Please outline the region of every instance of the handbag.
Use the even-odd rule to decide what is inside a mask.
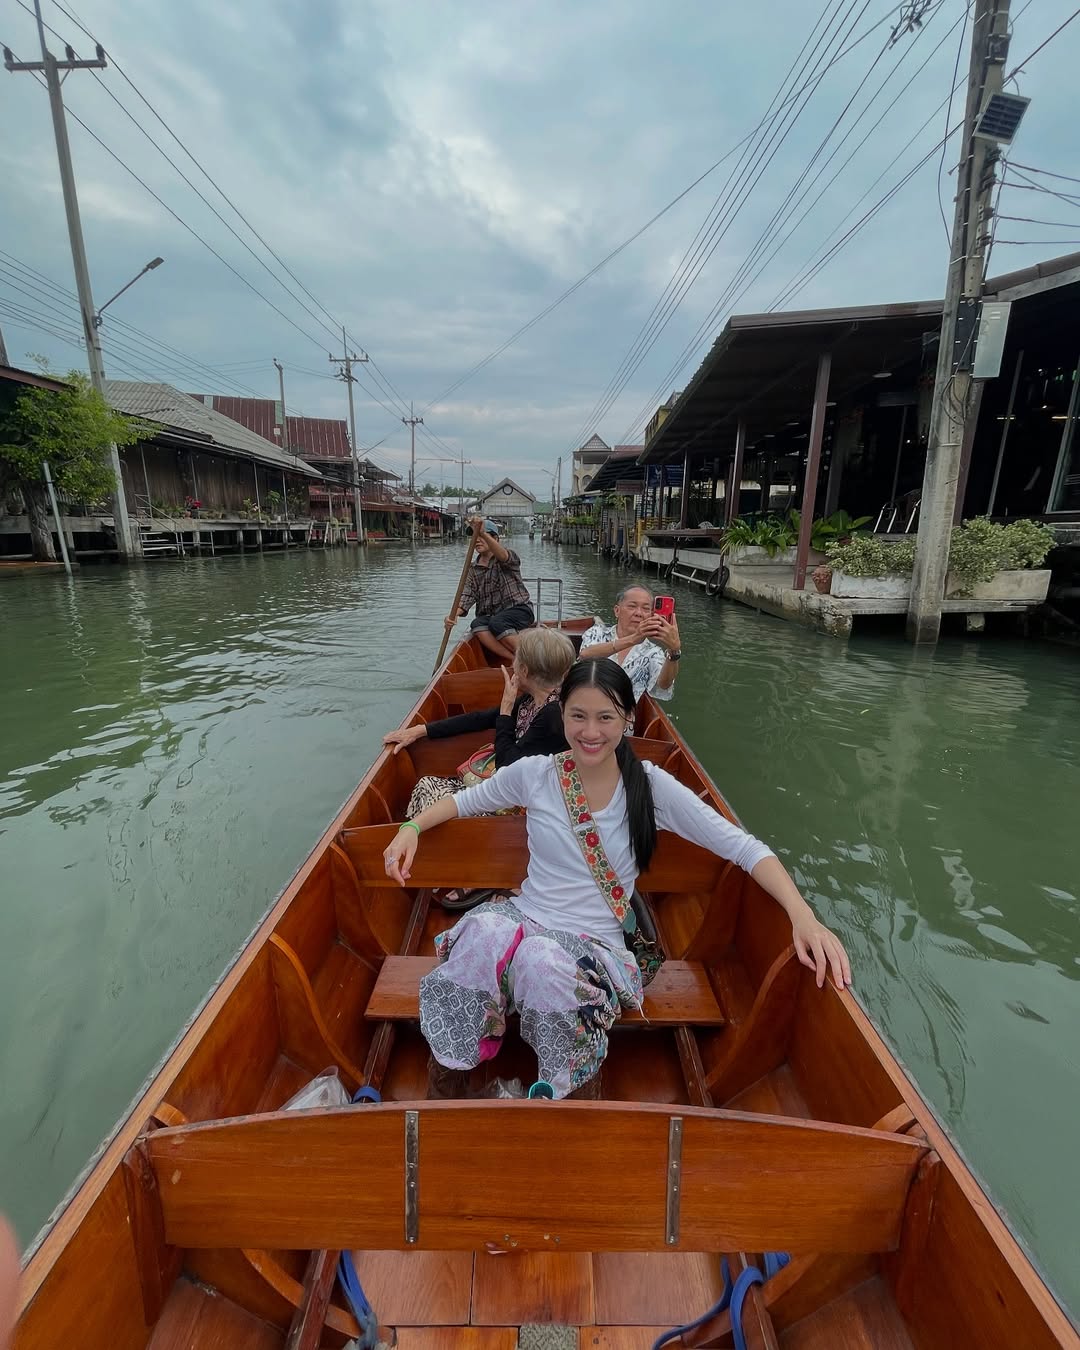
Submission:
[[[495,748],[493,743],[488,743],[477,750],[457,768],[457,772],[461,779],[464,787],[469,787],[492,777],[496,771]],[[491,814],[498,815],[514,815],[521,814],[521,808],[516,806],[501,809]]]
[[[488,743],[478,749],[457,767],[457,773],[462,779],[466,787],[474,785],[491,777],[496,771],[494,743]]]
[[[652,916],[644,899],[636,890],[628,897],[608,859],[572,756],[569,752],[560,752],[554,759],[572,830],[596,884],[623,931],[625,943],[638,965],[643,987],[651,983],[666,959]]]

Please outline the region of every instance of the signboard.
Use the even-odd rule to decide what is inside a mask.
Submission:
[[[653,465],[646,465],[646,484],[650,487],[679,485],[682,481],[682,465]]]
[[[1011,308],[1011,302],[983,302],[977,330],[974,364],[972,374],[974,379],[992,379],[999,375]]]

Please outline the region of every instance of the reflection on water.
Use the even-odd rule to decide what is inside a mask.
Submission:
[[[0,869],[5,903],[0,907],[0,1148],[0,1201],[29,1239],[373,758],[383,731],[398,722],[426,681],[460,565],[458,549],[237,558],[29,579],[0,588]],[[1074,1308],[1080,1306],[1080,1275],[1070,1261],[1075,1223],[1062,1177],[1075,1175],[1073,1134],[1080,1115],[1078,903],[1080,743],[1075,655],[1036,645],[957,639],[928,656],[879,634],[843,645],[679,587],[677,599],[686,650],[672,715],[749,826],[775,845],[807,894],[850,945],[859,995]],[[567,614],[607,609],[623,577],[580,550],[522,544],[527,574],[563,575]]]

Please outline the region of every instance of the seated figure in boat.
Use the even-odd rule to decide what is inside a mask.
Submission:
[[[744,868],[787,912],[799,961],[815,970],[819,987],[830,969],[838,987],[850,982],[850,967],[842,944],[815,916],[781,863],[765,845],[726,819],[661,768],[638,761],[624,734],[636,707],[629,678],[615,662],[581,659],[570,669],[559,695],[569,750],[556,756],[523,758],[487,780],[440,801],[403,826],[383,854],[386,874],[405,886],[422,834],[449,820],[520,806],[527,809],[529,872],[517,897],[480,905],[435,941],[441,964],[420,983],[421,1028],[431,1052],[429,1096],[463,1095],[469,1070],[497,1054],[509,1011],[519,1012],[521,1035],[537,1054],[539,1076],[552,1085],[556,1097],[599,1097],[599,1070],[608,1048],[608,1032],[622,1009],[642,1006],[642,972],[625,939],[627,911],[639,873],[649,865],[659,829],[669,830]]]
[[[483,747],[460,766],[464,772],[452,777],[425,775],[416,782],[406,810],[410,819],[432,804],[503,767],[530,756],[549,756],[566,749],[559,690],[576,656],[568,636],[549,628],[532,628],[521,634],[512,667],[501,667],[505,690],[499,706],[398,729],[385,735],[382,743],[393,746],[395,753],[423,738],[441,739],[481,730],[494,730],[494,743]],[[486,893],[453,890],[437,898],[446,909],[468,909]]]
[[[521,560],[518,554],[501,543],[498,524],[476,516],[470,522],[473,532],[473,544],[477,557],[470,570],[455,614],[447,617],[445,624],[449,629],[475,605],[475,617],[470,627],[485,648],[506,659],[512,659],[521,631],[535,626],[535,618],[530,596],[521,576]]]
[[[680,635],[674,613],[668,621],[653,613],[654,595],[648,588],[634,583],[619,591],[614,608],[615,624],[596,623],[583,635],[580,652],[582,659],[608,658],[622,666],[631,682],[635,701],[646,693],[659,700],[671,700],[682,651]]]

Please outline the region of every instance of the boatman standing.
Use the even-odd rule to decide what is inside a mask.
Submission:
[[[467,578],[456,615],[448,616],[444,623],[449,629],[475,605],[475,617],[470,627],[485,647],[505,659],[512,660],[520,631],[535,625],[535,617],[528,591],[521,577],[521,561],[518,554],[501,543],[499,528],[495,522],[478,516],[470,520],[476,559]]]

